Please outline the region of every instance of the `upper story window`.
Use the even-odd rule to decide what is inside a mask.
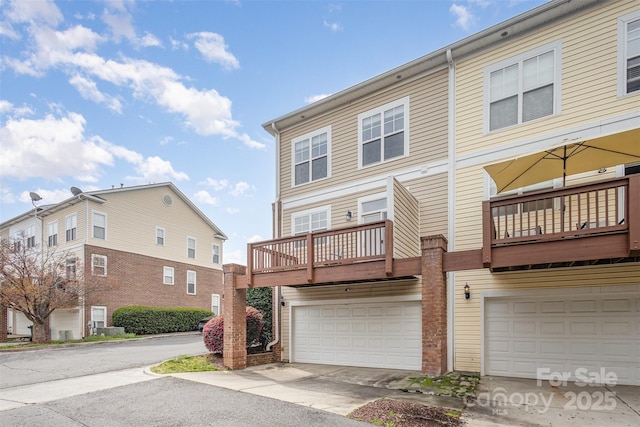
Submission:
[[[76,278],[76,272],[77,260],[75,256],[70,256],[66,258],[65,271],[65,275],[66,279],[71,280]]]
[[[310,210],[296,213],[292,215],[292,225],[293,229],[292,231],[294,235],[303,234],[317,231],[326,230],[329,228],[330,220],[330,209],[327,207],[314,210]]]
[[[220,259],[221,261],[220,255],[221,249],[220,245],[216,244],[213,244],[212,247],[212,260],[213,264],[220,264]]]
[[[35,247],[36,243],[35,232],[35,225],[33,225],[26,228],[25,234],[26,246],[27,248],[31,248]]]
[[[106,277],[107,275],[107,256],[102,255],[92,254],[91,257],[91,271],[92,275]]]
[[[196,239],[188,236],[187,241],[187,254],[188,258],[195,259],[196,255]]]
[[[219,294],[212,294],[211,311],[215,314],[213,315],[217,316],[221,313],[220,306],[221,299]]]
[[[548,116],[559,114],[560,110],[561,82],[561,43],[557,41],[485,68],[484,78],[485,100],[485,131],[493,131]]]
[[[292,140],[293,178],[292,186],[295,186],[326,178],[330,175],[330,156],[331,134],[331,127],[329,126]]]
[[[408,133],[409,115],[409,97],[399,100],[358,115],[359,161],[359,167],[364,167],[407,156],[409,152],[409,137]]]
[[[156,227],[156,244],[162,246],[164,246],[165,242],[165,229],[160,227]]]
[[[106,214],[94,211],[92,213],[93,237],[99,239],[106,239],[106,224],[107,220],[106,218]]]
[[[631,93],[640,91],[640,11],[636,11],[618,19],[618,96],[623,96]]]
[[[48,224],[48,246],[51,247],[56,246],[58,243],[58,222],[56,221]]]
[[[77,236],[77,214],[73,214],[65,217],[66,237],[67,242],[71,241],[76,240]]]
[[[194,271],[188,270],[187,273],[187,294],[194,295],[196,294],[196,272]]]

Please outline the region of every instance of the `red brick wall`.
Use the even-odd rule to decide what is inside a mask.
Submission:
[[[107,306],[107,324],[111,327],[111,316],[117,308],[134,305],[161,307],[182,307],[211,309],[211,294],[223,294],[223,274],[221,270],[206,268],[178,262],[93,246],[85,245],[84,272],[88,290],[85,315],[86,323],[91,319],[91,306]],[[107,256],[107,277],[92,276],[91,271],[91,254]],[[187,295],[187,270],[196,271],[196,295]],[[163,285],[163,266],[174,267],[174,285]],[[87,325],[85,333],[89,333]]]
[[[1,304],[0,305],[0,342],[6,342],[7,340],[8,326],[7,307]]]

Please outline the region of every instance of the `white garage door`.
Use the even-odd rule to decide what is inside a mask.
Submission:
[[[303,306],[293,307],[292,320],[292,361],[306,363],[416,370],[421,370],[421,301],[411,302],[351,304]]]
[[[547,369],[550,373],[569,372],[573,381],[579,368],[583,374],[600,373],[602,368],[617,375],[619,384],[640,385],[640,294],[598,295],[577,291],[571,296],[521,297],[517,298],[488,298],[485,303],[485,373],[491,375],[536,378],[538,368]]]

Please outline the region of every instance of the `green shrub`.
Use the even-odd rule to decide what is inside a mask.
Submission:
[[[268,342],[272,341],[272,292],[273,288],[265,287],[261,288],[251,288],[247,289],[247,294],[246,298],[248,307],[249,306],[256,308],[263,316],[264,325],[259,340],[263,350]]]
[[[213,315],[213,313],[209,310],[190,308],[172,308],[137,306],[126,306],[115,310],[112,315],[112,320],[113,326],[124,327],[126,333],[134,333],[138,335],[193,331],[197,330],[198,323],[203,318]]]
[[[211,353],[223,354],[224,338],[224,317],[220,315],[211,319],[204,327],[202,332],[204,343]],[[264,324],[262,314],[255,308],[246,306],[246,341],[247,347],[250,347],[258,342]]]

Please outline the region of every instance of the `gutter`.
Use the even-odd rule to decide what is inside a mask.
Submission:
[[[281,235],[281,225],[280,210],[278,209],[280,198],[280,179],[279,175],[280,167],[280,133],[276,127],[275,121],[270,124],[275,138],[275,164],[276,186],[274,217],[273,222],[273,237],[276,238]],[[280,294],[280,286],[276,286],[275,289],[272,300],[272,305],[275,301],[275,315],[273,318],[275,325],[274,329],[275,333],[273,341],[267,344],[265,350],[270,351],[273,346],[279,342],[280,338],[279,328],[280,308],[279,296]]]

